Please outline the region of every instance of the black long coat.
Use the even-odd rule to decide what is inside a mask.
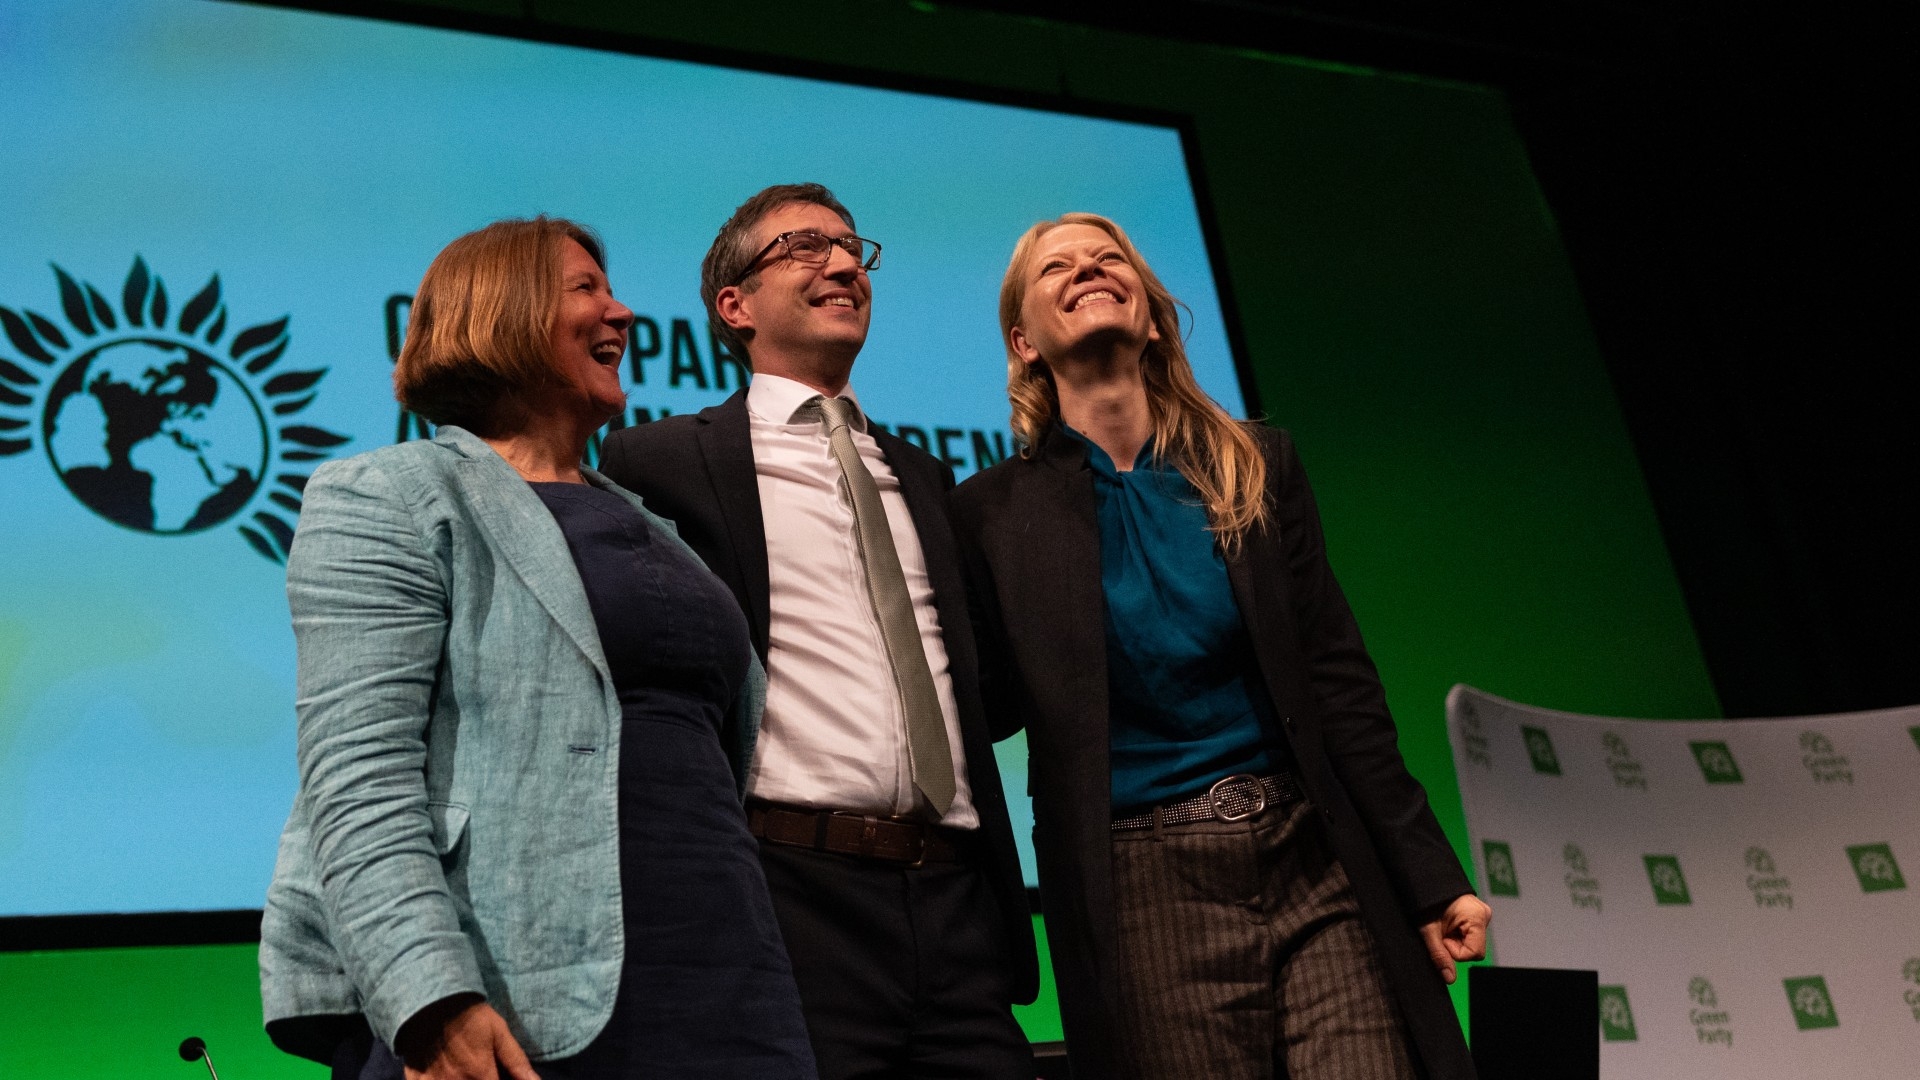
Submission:
[[[997,739],[1027,729],[1042,899],[1070,1056],[1077,1079],[1125,1076],[1113,1052],[1115,920],[1111,862],[1108,685],[1096,497],[1083,443],[1054,431],[1031,459],[1011,458],[959,485],[952,497],[953,516],[969,578],[989,711]],[[1272,523],[1246,539],[1228,563],[1229,578],[1292,761],[1355,891],[1426,1074],[1436,1080],[1472,1078],[1474,1071],[1445,989],[1418,935],[1414,914],[1430,913],[1471,888],[1420,787],[1404,767],[1382,686],[1326,557],[1316,505],[1288,434],[1271,428],[1256,432],[1268,464]]]
[[[718,406],[617,431],[604,443],[599,471],[644,499],[648,509],[673,521],[681,537],[732,591],[746,615],[754,647],[764,663],[769,649],[770,593],[768,554],[743,389]],[[977,684],[977,663],[966,604],[966,589],[948,518],[946,498],[953,486],[952,470],[925,452],[875,427],[871,432],[898,479],[921,542],[947,652],[972,801],[980,819],[979,844],[973,857],[988,883],[993,909],[980,917],[1001,926],[1007,946],[1006,977],[1015,1003],[1031,1002],[1037,994],[1037,954],[1030,911],[1000,777]]]

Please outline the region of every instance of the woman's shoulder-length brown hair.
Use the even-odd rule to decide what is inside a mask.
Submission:
[[[564,241],[576,240],[604,270],[604,245],[590,229],[571,220],[543,217],[501,220],[453,240],[431,262],[412,301],[406,337],[393,371],[395,397],[405,408],[436,424],[454,424],[490,436],[523,395],[559,383],[551,348],[551,327],[559,304]]]

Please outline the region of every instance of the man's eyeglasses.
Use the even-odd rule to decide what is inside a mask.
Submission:
[[[835,247],[845,250],[863,271],[877,270],[881,261],[881,245],[871,240],[851,235],[832,237],[813,230],[792,230],[778,235],[750,259],[744,268],[728,285],[737,286],[757,269],[762,259],[778,247],[783,247],[785,256],[803,264],[820,265],[828,262]]]

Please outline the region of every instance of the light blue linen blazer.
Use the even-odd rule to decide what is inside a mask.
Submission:
[[[288,562],[288,593],[298,651],[298,792],[284,831],[263,917],[260,968],[267,1032],[283,1050],[328,1061],[343,1018],[363,1014],[389,1046],[404,1020],[434,1001],[459,992],[483,993],[534,1060],[578,1053],[604,1026],[613,1008],[624,944],[618,863],[617,792],[622,713],[582,583],[556,521],[527,483],[479,437],[444,425],[433,440],[394,445],[322,466],[312,476]],[[738,778],[744,778],[764,702],[765,676],[756,660],[722,737]],[[623,496],[677,545],[675,528],[598,473],[584,469],[590,483]]]

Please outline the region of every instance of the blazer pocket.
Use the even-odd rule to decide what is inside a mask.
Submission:
[[[469,809],[464,805],[447,802],[429,802],[428,807],[431,826],[431,837],[436,853],[443,857],[453,851],[463,836],[469,820]]]

